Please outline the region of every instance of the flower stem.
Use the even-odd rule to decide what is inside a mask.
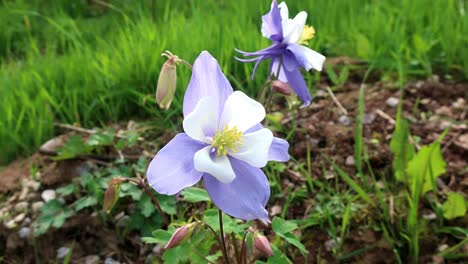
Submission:
[[[163,220],[168,227],[170,224],[159,203],[156,198],[151,191],[146,185],[142,179],[137,180],[129,178],[121,178],[125,180],[133,183],[139,187],[149,196],[153,203],[156,207],[161,215],[163,219]]]
[[[219,222],[220,230],[221,240],[222,244],[223,254],[225,258],[226,263],[229,264],[230,264],[228,253],[225,241],[224,231],[223,228],[222,212],[219,208]]]

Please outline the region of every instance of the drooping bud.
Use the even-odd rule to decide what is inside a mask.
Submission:
[[[124,179],[120,178],[114,178],[109,181],[107,190],[106,191],[104,195],[104,199],[103,208],[108,214],[118,200],[120,191],[120,185],[123,180],[124,182]]]
[[[188,224],[178,228],[171,237],[167,244],[164,246],[164,250],[165,250],[176,247],[182,243],[184,241],[191,236],[194,227],[196,223],[192,223]]]
[[[277,92],[284,95],[288,96],[292,94],[292,91],[289,85],[286,83],[279,80],[274,80],[271,85],[272,89]]]
[[[166,52],[161,54],[169,59],[163,64],[158,80],[156,94],[156,100],[160,108],[166,110],[169,108],[174,97],[175,92],[177,83],[177,75],[176,71],[177,63],[179,60],[178,56],[174,55],[173,56],[170,52]]]
[[[273,254],[273,252],[269,241],[268,238],[261,234],[255,233],[253,243],[255,248],[260,252],[266,255],[267,256],[272,256]]]

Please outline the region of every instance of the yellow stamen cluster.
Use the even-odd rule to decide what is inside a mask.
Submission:
[[[315,29],[311,26],[305,25],[300,38],[298,44],[302,44],[307,45],[309,44],[309,40],[313,38],[314,38],[315,34]]]
[[[217,149],[217,156],[227,155],[229,151],[236,152],[238,151],[238,147],[240,147],[242,143],[242,137],[243,133],[237,129],[234,125],[231,129],[226,125],[223,130],[220,130],[216,132],[211,145]]]

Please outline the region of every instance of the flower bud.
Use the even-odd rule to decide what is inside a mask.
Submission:
[[[289,85],[286,83],[279,80],[274,80],[271,85],[272,89],[277,92],[281,94],[286,95],[288,96],[292,94],[292,91]]]
[[[183,241],[191,236],[195,223],[191,223],[183,226],[177,229],[171,237],[167,244],[164,246],[164,250],[165,250],[176,247],[182,243]]]
[[[104,195],[104,199],[103,208],[108,214],[118,200],[119,196],[120,188],[120,183],[124,180],[120,178],[114,178],[109,181],[108,187]]]
[[[176,66],[178,61],[178,56],[172,55],[163,65],[158,79],[156,95],[156,100],[160,108],[166,110],[170,107],[172,101],[175,93],[177,82]]]
[[[272,256],[273,254],[271,246],[269,240],[263,235],[257,233],[254,235],[254,239],[253,243],[255,248],[260,252],[266,255],[267,256]]]

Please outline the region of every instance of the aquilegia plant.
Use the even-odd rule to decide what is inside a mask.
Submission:
[[[287,142],[279,138],[275,138],[270,130],[262,127],[260,123],[265,117],[265,110],[263,106],[240,91],[234,92],[230,84],[222,72],[216,60],[207,52],[202,52],[193,65],[193,71],[191,79],[184,97],[183,108],[184,117],[183,126],[185,133],[180,133],[163,148],[157,154],[150,164],[147,173],[148,182],[159,193],[170,195],[176,194],[186,187],[194,185],[203,178],[204,185],[215,205],[227,214],[244,220],[267,219],[268,215],[265,207],[270,195],[270,188],[267,178],[260,168],[265,166],[269,160],[285,161],[289,159]]]
[[[209,210],[205,210],[202,221],[195,215],[190,216],[187,222],[169,224],[156,198],[142,179],[116,178],[111,181],[105,195],[104,208],[109,211],[116,202],[120,183],[125,181],[134,183],[146,192],[159,210],[169,230],[156,230],[151,238],[143,238],[146,243],[165,243],[164,250],[168,250],[166,261],[175,262],[169,255],[186,259],[187,255],[177,253],[169,254],[169,249],[185,245],[184,250],[191,250],[207,262],[213,263],[217,256],[204,256],[190,242],[185,243],[189,237],[199,237],[195,241],[204,241],[202,227],[207,227],[217,240],[226,264],[230,262],[229,246],[233,247],[238,263],[247,263],[247,243],[265,255],[280,254],[278,248],[270,245],[268,238],[263,235],[254,227],[231,219],[229,230],[231,235],[230,245],[226,242],[223,226],[223,212],[233,217],[245,220],[259,220],[264,223],[269,222],[269,215],[265,207],[270,195],[270,186],[267,178],[262,169],[270,161],[287,162],[289,158],[287,141],[273,136],[272,132],[261,124],[266,115],[264,106],[240,91],[234,91],[215,58],[206,51],[202,52],[192,65],[166,50],[162,55],[169,58],[159,76],[156,99],[161,109],[168,109],[174,96],[176,87],[176,65],[181,62],[192,69],[192,75],[183,99],[183,133],[178,134],[155,155],[147,170],[147,181],[154,190],[162,194],[173,195],[202,181],[208,195],[203,201],[211,199],[218,208],[219,227],[214,227]],[[256,62],[253,75],[259,63],[264,60],[271,59],[271,73],[265,86],[270,85],[273,91],[289,95],[292,88],[307,107],[312,99],[299,69],[321,69],[326,57],[304,46],[315,34],[314,28],[304,25],[308,14],[302,11],[293,19],[289,19],[287,5],[273,1],[270,12],[263,16],[262,34],[274,42],[269,48],[252,53],[239,51],[243,55],[256,58],[238,60]],[[287,242],[300,246],[301,252],[306,253],[304,246],[290,234],[280,229],[275,231],[283,233],[281,237],[287,237]],[[281,226],[284,220],[273,219],[273,228]],[[288,226],[288,232],[293,230]]]
[[[244,62],[256,62],[252,76],[253,78],[258,65],[263,60],[271,59],[270,72],[275,78],[288,83],[294,91],[304,103],[304,107],[309,105],[312,99],[305,82],[300,72],[300,68],[307,70],[313,69],[321,71],[325,58],[324,56],[301,44],[308,44],[315,34],[314,28],[305,24],[307,17],[307,13],[303,11],[297,14],[294,19],[290,19],[287,5],[283,2],[278,5],[276,1],[272,0],[271,11],[262,17],[262,24],[261,31],[263,36],[269,39],[273,42],[271,46],[260,51],[252,52],[237,51],[244,56],[254,56],[254,58],[246,59],[237,59]]]

